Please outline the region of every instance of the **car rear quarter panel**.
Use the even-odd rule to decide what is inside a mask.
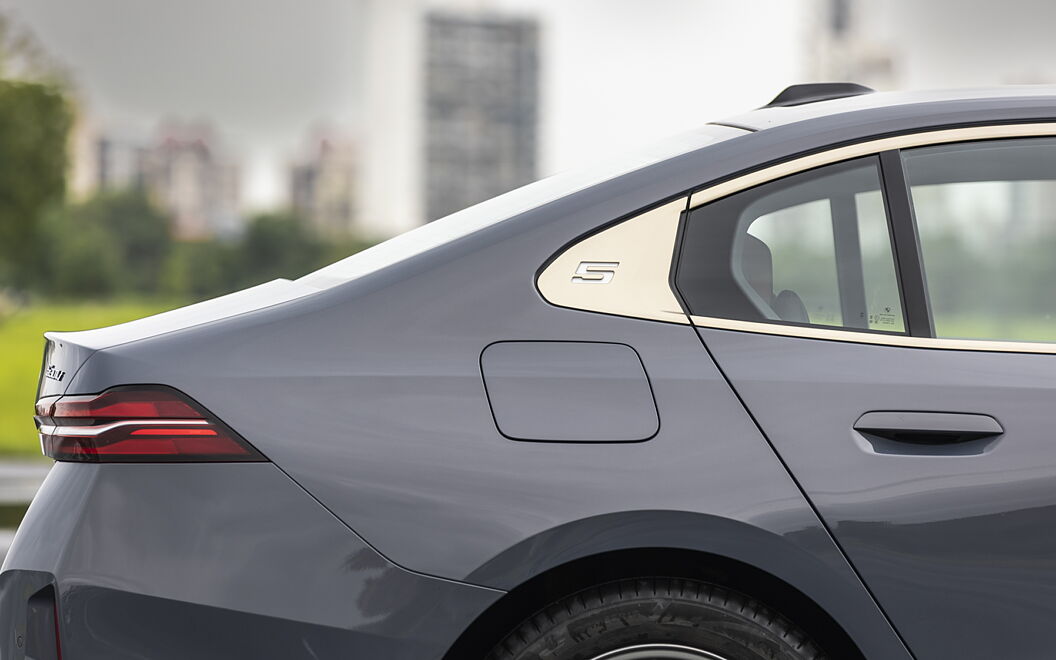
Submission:
[[[354,656],[414,660],[442,657],[462,629],[503,594],[499,591],[459,584],[406,571],[386,560],[271,464],[84,465],[59,463],[49,474],[17,535],[0,574],[0,630],[17,633],[0,638],[0,660],[23,660],[17,632],[25,630],[26,597],[49,582],[56,586],[60,604],[62,641],[67,657],[89,660],[263,657],[306,658]]]

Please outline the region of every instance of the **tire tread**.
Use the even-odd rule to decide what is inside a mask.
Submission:
[[[769,634],[778,638],[802,660],[826,660],[827,656],[790,619],[756,599],[727,588],[691,579],[649,577],[620,580],[588,588],[550,604],[531,616],[505,637],[488,656],[488,660],[523,660],[522,655],[534,646],[554,629],[581,616],[610,605],[652,598],[663,598],[703,604],[739,616]]]

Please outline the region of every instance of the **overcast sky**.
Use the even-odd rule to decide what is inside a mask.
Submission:
[[[355,128],[360,91],[363,13],[359,0],[0,0],[0,6],[35,32],[45,48],[72,71],[94,123],[119,134],[148,135],[162,118],[210,119],[243,163],[243,195],[252,207],[283,202],[286,163],[316,122]],[[803,77],[803,0],[476,0],[480,4],[538,15],[543,24],[543,173],[563,169],[602,153],[667,135],[765,102],[785,85]]]
[[[251,3],[232,0],[97,0],[70,2],[66,0],[0,0],[1,6],[35,33],[46,49],[72,71],[93,121],[105,129],[132,136],[149,135],[162,118],[210,119],[243,163],[244,194],[250,203],[265,205],[285,194],[282,170],[286,158],[302,142],[307,128],[318,120],[352,126],[358,104],[359,4],[353,0],[255,0]]]

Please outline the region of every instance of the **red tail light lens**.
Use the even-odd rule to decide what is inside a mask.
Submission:
[[[94,395],[77,395],[45,398],[37,402],[35,417],[44,454],[58,461],[103,462],[235,462],[267,460],[243,439],[192,401],[175,390],[158,386],[116,388]]]

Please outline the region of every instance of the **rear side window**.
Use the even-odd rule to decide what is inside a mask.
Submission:
[[[869,157],[818,168],[764,184],[693,209],[688,218],[676,273],[676,285],[693,315],[737,320],[782,323],[899,333],[905,330],[877,158]]]
[[[937,337],[1025,341],[1056,341],[1056,139],[1052,138],[1026,138],[945,145],[904,150],[902,155],[914,208],[934,326]]]

